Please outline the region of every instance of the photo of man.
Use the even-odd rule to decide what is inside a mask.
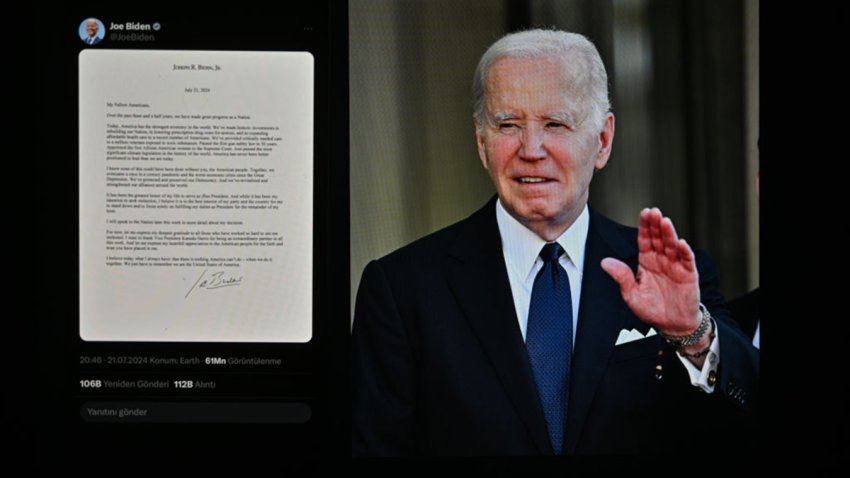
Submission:
[[[100,20],[93,18],[89,18],[82,22],[79,28],[79,35],[81,40],[88,45],[97,45],[102,41],[105,35],[105,28]]]
[[[643,208],[636,229],[612,221],[588,205],[590,183],[610,158],[616,124],[609,101],[607,72],[596,48],[584,35],[552,29],[528,29],[504,35],[483,53],[473,76],[472,99],[476,152],[497,193],[477,211],[461,220],[367,264],[359,284],[353,320],[353,454],[357,456],[438,455],[556,455],[582,453],[659,453],[730,444],[752,438],[751,419],[758,405],[758,355],[748,339],[731,320],[718,286],[718,274],[711,258],[679,238],[672,221],[656,208]],[[691,434],[680,427],[692,420],[701,424]]]

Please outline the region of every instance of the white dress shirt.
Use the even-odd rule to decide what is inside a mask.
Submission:
[[[515,219],[506,211],[499,200],[496,204],[497,221],[501,237],[504,257],[519,325],[524,340],[526,336],[527,322],[532,290],[535,278],[543,266],[543,261],[539,256],[541,250],[547,242]],[[583,211],[576,220],[556,241],[566,252],[559,259],[559,263],[568,273],[572,303],[573,331],[573,344],[575,343],[576,331],[584,263],[584,256],[589,223],[589,213],[586,205]]]
[[[496,203],[496,217],[502,243],[502,248],[517,317],[521,333],[525,341],[531,296],[534,281],[543,264],[539,256],[541,249],[547,242],[518,221],[506,211],[499,199]],[[589,212],[586,204],[583,210],[571,226],[555,240],[566,251],[559,259],[559,263],[566,271],[569,277],[573,316],[573,345],[575,345],[584,263],[585,250],[589,226]],[[719,361],[719,340],[716,333],[702,369],[696,367],[686,358],[676,354],[687,370],[692,384],[709,393],[713,392],[715,386],[708,383],[709,374],[716,371]]]

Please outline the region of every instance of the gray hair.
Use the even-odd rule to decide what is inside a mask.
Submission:
[[[597,49],[590,40],[580,34],[554,30],[533,29],[507,34],[491,45],[481,58],[475,71],[472,88],[474,115],[479,124],[483,124],[486,101],[486,86],[488,69],[498,60],[505,57],[518,58],[548,58],[559,59],[564,62],[567,75],[575,82],[581,84],[586,93],[580,100],[594,127],[601,130],[606,113],[610,111],[610,105],[606,70]]]

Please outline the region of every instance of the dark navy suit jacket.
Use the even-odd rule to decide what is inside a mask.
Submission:
[[[353,452],[355,456],[435,455],[544,455],[553,453],[516,314],[502,252],[493,199],[469,218],[425,237],[371,263],[364,270],[356,300],[352,341],[353,379]],[[591,210],[576,339],[572,362],[565,453],[624,453],[694,451],[705,440],[715,449],[740,450],[754,445],[754,418],[757,407],[758,355],[747,337],[729,319],[710,258],[697,252],[702,300],[717,321],[722,354],[713,395],[691,386],[685,369],[671,348],[658,335],[614,347],[620,330],[636,328],[645,334],[650,329],[625,306],[616,283],[598,265],[604,257],[615,257],[637,268],[636,229],[618,224]]]

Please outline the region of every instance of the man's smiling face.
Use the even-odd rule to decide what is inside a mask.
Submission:
[[[506,57],[498,60],[489,68],[486,81],[486,104],[483,124],[476,123],[476,133],[479,155],[495,186],[502,204],[511,215],[546,240],[553,240],[571,224],[582,211],[587,201],[590,183],[595,169],[604,167],[610,154],[614,128],[613,114],[606,113],[601,130],[589,113],[581,96],[587,87],[571,80],[562,60],[539,58],[518,58]]]

